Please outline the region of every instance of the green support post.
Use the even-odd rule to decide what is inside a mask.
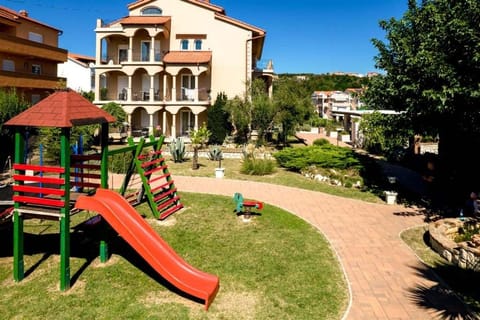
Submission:
[[[108,189],[108,134],[108,128],[109,124],[107,123],[102,123],[101,132],[101,140],[100,138],[101,146],[101,187],[107,189]]]
[[[13,273],[14,281],[18,282],[24,279],[24,230],[23,217],[18,213],[19,203],[15,202],[14,205],[14,214],[13,218],[14,222],[13,228],[13,250],[14,260]],[[24,145],[25,141],[23,135],[21,131],[17,129],[15,133],[15,154],[14,163],[22,163],[24,158]],[[15,184],[24,184],[20,181],[16,181]]]
[[[60,290],[63,291],[70,289],[70,214],[69,210],[70,200],[70,146],[69,142],[70,138],[70,128],[62,128],[61,139],[61,167],[65,169],[63,176],[65,183],[63,187],[65,191],[64,199],[64,207],[60,209],[60,263]]]
[[[109,123],[102,123],[101,128],[101,139],[100,137],[101,145],[101,187],[107,189],[108,189],[108,137]],[[106,235],[106,228],[104,228],[102,238],[100,242],[99,249],[100,261],[103,263],[107,262],[108,258],[108,244],[105,239]]]

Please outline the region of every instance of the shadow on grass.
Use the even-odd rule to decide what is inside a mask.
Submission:
[[[438,319],[480,319],[480,290],[477,289],[480,282],[480,272],[475,272],[471,270],[467,270],[457,267],[441,257],[431,248],[429,231],[411,233],[411,239],[405,243],[411,243],[418,251],[414,249],[424,263],[418,264],[411,267],[416,275],[420,278],[425,279],[425,282],[420,283],[416,286],[409,289],[408,294],[409,298],[420,307],[434,311]]]
[[[153,279],[160,285],[164,287],[168,290],[180,296],[203,305],[204,301],[185,292],[176,287],[168,281],[163,277],[134,250],[122,237],[117,237],[109,243],[110,247],[109,248],[112,254],[116,254],[124,258],[141,271]]]
[[[467,282],[465,276],[471,273],[450,265],[439,265],[432,268],[424,265],[419,267],[415,266],[412,267],[417,275],[434,283],[432,286],[428,286],[420,284],[413,288],[409,289],[409,298],[420,307],[430,310],[435,310],[435,314],[441,319],[462,319],[469,320],[480,319],[480,308],[474,301],[479,299],[479,293],[477,288],[479,275],[474,278],[468,278]]]
[[[109,255],[115,254],[121,256],[144,273],[164,287],[177,294],[193,301],[203,304],[203,300],[192,296],[180,290],[171,284],[149,265],[124,239],[119,236],[111,229],[100,226],[107,229],[93,229],[88,232],[71,232],[70,237],[70,257],[75,258],[84,259],[84,261],[72,275],[70,283],[72,287],[83,273],[92,263],[98,256],[100,239],[97,234],[104,234],[108,243]],[[60,236],[58,233],[42,234],[35,234],[24,232],[24,255],[30,256],[39,255],[38,259],[34,262],[25,266],[25,277],[32,275],[37,269],[51,257],[56,255],[59,256]],[[5,228],[0,233],[0,257],[13,257],[13,228]]]
[[[23,249],[24,255],[32,256],[35,255],[41,255],[32,265],[26,265],[24,276],[27,277],[30,275],[52,256],[56,255],[60,255],[59,246],[60,248],[60,235],[55,233],[49,234],[35,234],[24,232],[24,244]],[[70,233],[70,257],[85,259],[85,261],[82,265],[71,277],[71,284],[73,285],[83,272],[98,255],[98,243],[84,234],[78,233]],[[13,257],[13,230],[10,228],[2,230],[0,234],[0,257]]]

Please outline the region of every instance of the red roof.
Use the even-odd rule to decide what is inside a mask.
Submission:
[[[28,20],[32,22],[55,30],[60,31],[59,29],[48,25],[37,20],[33,19],[29,17],[27,12],[24,13],[26,14],[21,14],[20,12],[16,12],[13,10],[6,7],[0,6],[0,16],[9,19],[10,21],[18,23],[18,19],[23,19]]]
[[[165,55],[163,59],[165,63],[202,63],[210,63],[212,54],[210,51],[170,51]]]
[[[172,19],[168,16],[127,16],[118,21],[118,22],[122,24],[137,25],[153,24],[162,25],[170,21]]]
[[[25,111],[6,122],[5,125],[14,126],[53,127],[68,128],[85,125],[115,122],[116,118],[107,112],[96,106],[77,92],[69,90],[59,91],[52,94]]]

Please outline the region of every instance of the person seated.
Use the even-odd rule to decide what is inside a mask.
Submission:
[[[478,193],[472,191],[468,200],[466,201],[464,209],[464,215],[467,216],[479,217],[480,215],[478,200]]]

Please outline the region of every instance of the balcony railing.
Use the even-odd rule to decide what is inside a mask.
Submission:
[[[139,52],[138,54],[133,54],[132,57],[132,61],[128,61],[128,59],[124,58],[120,59],[117,57],[104,55],[103,57],[102,55],[102,64],[111,64],[116,65],[124,63],[130,63],[128,62],[135,63],[141,62],[144,63],[148,63],[150,62],[149,57],[142,56]],[[163,56],[162,54],[158,53],[156,53],[154,59],[155,57],[154,62],[158,62],[156,63],[162,62]]]
[[[5,86],[22,88],[26,88],[30,87],[35,88],[45,88],[52,89],[58,86],[59,81],[64,81],[66,84],[66,78],[61,77],[51,74],[43,74],[37,75],[37,74],[17,72],[5,71],[0,70],[0,86]]]
[[[133,91],[129,100],[128,91],[109,92],[103,100],[111,101],[140,102],[157,102],[162,101],[169,102],[173,101],[171,98],[171,91],[168,89],[164,97],[162,90],[157,90],[153,95],[153,99],[150,99],[150,91]],[[177,90],[176,101],[181,102],[189,101],[190,102],[206,102],[211,100],[210,94],[210,90],[205,88],[195,89],[181,88]]]
[[[27,56],[35,57],[57,62],[59,63],[67,61],[67,50],[60,48],[37,42],[26,39],[21,38],[0,33],[0,47],[4,48],[4,50],[11,54],[14,54],[20,56]],[[9,48],[6,51],[5,48]]]

